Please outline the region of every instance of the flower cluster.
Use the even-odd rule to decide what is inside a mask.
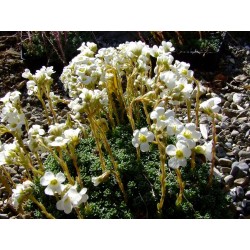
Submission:
[[[0,99],[1,102],[3,102],[4,106],[2,109],[2,113],[0,114],[1,122],[6,123],[6,127],[9,131],[13,132],[17,131],[20,135],[22,132],[22,127],[25,123],[25,116],[21,110],[20,107],[20,94],[22,94],[18,91],[13,91],[15,92],[8,92],[4,97]]]
[[[57,201],[56,206],[58,210],[62,210],[67,214],[71,213],[72,209],[79,206],[81,203],[85,203],[88,199],[88,195],[86,194],[87,190],[87,188],[83,188],[79,193],[77,190],[77,185],[71,186],[70,184],[64,185],[62,184],[66,179],[64,174],[60,172],[55,175],[51,172],[47,170],[42,178],[41,176],[40,183],[42,186],[46,186],[45,190],[45,194],[52,196],[56,195],[61,195],[61,200]]]
[[[33,75],[27,68],[22,76],[27,79],[28,94],[36,96],[42,104],[48,123],[48,127],[35,124],[30,125],[21,108],[20,101],[20,92],[16,91],[7,93],[0,101],[4,104],[0,114],[1,122],[5,124],[0,126],[0,134],[9,133],[13,136],[12,143],[0,143],[0,166],[11,164],[24,165],[26,170],[29,181],[17,185],[13,191],[12,200],[15,208],[31,193],[33,177],[40,178],[40,185],[45,187],[44,194],[57,197],[56,208],[69,214],[74,208],[78,214],[78,207],[88,200],[87,190],[84,186],[75,150],[83,134],[88,132],[95,140],[102,172],[99,176],[91,176],[94,187],[106,181],[113,175],[123,195],[126,203],[127,197],[120,175],[118,163],[106,134],[109,129],[114,129],[117,125],[128,121],[133,129],[132,145],[136,148],[137,157],[140,158],[140,151],[147,152],[158,147],[159,153],[161,189],[161,200],[157,206],[160,212],[163,205],[166,190],[165,186],[166,174],[165,166],[175,169],[180,187],[180,198],[185,184],[182,184],[179,168],[186,166],[188,161],[195,162],[195,154],[203,154],[207,161],[213,161],[214,157],[215,137],[215,130],[212,131],[213,140],[208,141],[208,129],[206,124],[199,124],[199,112],[203,112],[215,124],[215,118],[219,118],[218,113],[220,109],[218,105],[222,100],[218,97],[214,97],[201,103],[198,102],[199,97],[198,88],[200,84],[193,76],[194,72],[190,68],[190,64],[175,60],[172,53],[175,49],[171,42],[162,42],[160,46],[151,46],[139,41],[120,44],[117,48],[110,47],[97,50],[96,44],[88,42],[82,44],[79,49],[80,53],[65,67],[60,78],[71,100],[64,100],[58,95],[51,91],[53,67],[43,67]],[[43,151],[49,151],[59,164],[62,171],[56,174],[44,168],[40,155]],[[61,122],[56,115],[56,106],[60,101],[68,105],[69,111],[67,121]],[[70,157],[78,177],[71,176],[68,166],[64,158],[65,154]],[[191,101],[195,92],[194,85],[197,85],[195,112],[191,108]],[[141,114],[145,115],[147,125],[138,125],[141,118]],[[40,203],[41,210],[50,217]],[[104,158],[108,155],[108,164]],[[31,163],[34,158],[37,164]],[[202,144],[201,135],[205,140]],[[156,147],[151,147],[152,142]],[[22,140],[26,134],[27,138]]]

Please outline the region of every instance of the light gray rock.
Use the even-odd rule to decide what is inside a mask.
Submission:
[[[245,193],[245,197],[248,199],[250,199],[250,190],[249,190]]]
[[[241,150],[239,153],[239,157],[244,158],[242,159],[249,158],[250,158],[250,152],[248,151]]]
[[[8,219],[8,217],[9,219],[8,214],[4,214],[0,213],[0,219]]]
[[[236,165],[238,166],[240,170],[248,172],[249,170],[249,165],[247,163],[243,162],[240,162]]]
[[[239,131],[235,130],[234,129],[231,133],[231,136],[234,137],[238,135],[239,135]]]

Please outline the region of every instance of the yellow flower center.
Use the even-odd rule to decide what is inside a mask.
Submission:
[[[164,115],[160,115],[159,118],[161,120],[166,120],[166,116],[163,114]]]
[[[185,130],[185,132],[183,134],[184,137],[188,139],[192,139],[192,135],[191,131],[187,130]]]
[[[178,149],[177,151],[176,149],[176,157],[179,158],[183,158],[184,156],[183,151]]]
[[[139,134],[139,138],[138,136],[140,142],[143,143],[147,142],[147,137],[145,135],[141,134]]]
[[[188,71],[187,69],[183,69],[181,73],[184,75],[187,75]]]
[[[57,185],[58,183],[59,182],[55,179],[54,179],[50,181],[50,185]]]

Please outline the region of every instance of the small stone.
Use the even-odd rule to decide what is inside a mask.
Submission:
[[[230,142],[226,142],[225,145],[227,148],[232,149],[232,144]]]
[[[224,106],[222,107],[226,108],[230,107],[230,103],[231,104],[229,101],[225,101]]]
[[[250,152],[242,150],[239,152],[239,157],[244,158],[242,159],[246,158],[250,158]]]
[[[242,207],[245,208],[250,206],[250,200],[244,199],[243,199],[242,203]]]
[[[219,160],[219,164],[224,167],[231,167],[232,163],[232,161],[228,159],[224,158],[220,158]]]
[[[240,75],[239,75],[235,77],[234,78],[235,81],[238,82],[242,82],[244,81],[249,77],[242,74]]]
[[[224,180],[227,185],[232,186],[234,182],[234,177],[231,175],[229,175],[225,177]]]
[[[249,178],[247,175],[246,177],[240,178],[234,180],[234,184],[244,187],[245,186],[249,183]]]
[[[236,93],[233,95],[233,102],[238,104],[241,103],[241,102],[243,98],[242,94]]]
[[[234,137],[238,135],[239,133],[239,131],[235,130],[234,130],[231,132],[231,136]]]
[[[244,191],[242,187],[241,186],[237,186],[236,189],[236,193],[239,199],[243,199],[244,195]]]
[[[231,196],[233,201],[236,201],[237,197],[236,190],[236,188],[231,188],[233,189],[230,189],[229,195]]]
[[[244,162],[241,162],[236,165],[238,166],[240,170],[248,172],[249,170],[249,165],[248,164]]]
[[[0,219],[8,219],[9,218],[7,214],[1,214],[0,212]]]
[[[226,153],[224,149],[222,148],[224,147],[216,146],[216,153],[217,157],[222,158],[226,156]]]
[[[221,167],[220,170],[223,174],[230,173],[231,169],[232,168],[226,167]]]
[[[244,213],[244,211],[242,207],[241,206],[237,206],[236,209],[236,211],[240,213]]]
[[[249,190],[245,193],[245,197],[248,199],[250,199],[250,190]]]
[[[14,183],[19,184],[20,182],[21,181],[17,178],[13,177],[12,180]]]

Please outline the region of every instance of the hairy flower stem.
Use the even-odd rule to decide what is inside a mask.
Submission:
[[[196,151],[192,150],[191,157],[191,169],[194,170],[195,168],[196,163],[195,162],[195,152]]]
[[[49,219],[55,219],[50,213],[49,214],[43,204],[36,199],[33,195],[30,195],[29,197],[31,201],[33,201],[41,210],[44,215]]]
[[[9,183],[11,183],[12,186],[15,187],[15,184],[12,179],[8,171],[6,171],[6,169],[4,167],[0,166],[0,183],[2,183],[3,184],[5,188],[9,195],[10,193],[11,195],[12,191],[11,187]],[[3,173],[3,174],[1,173],[2,171]]]
[[[200,84],[198,80],[194,79],[195,82],[197,87],[196,100],[196,105],[195,109],[196,117],[196,128],[200,127],[199,126],[199,109],[200,99],[199,101],[200,95]]]
[[[39,165],[39,168],[43,173],[44,171],[45,170],[41,159],[38,153],[36,152],[34,152],[34,154],[36,158]]]
[[[43,147],[49,151],[58,162],[62,168],[64,172],[66,177],[71,185],[74,185],[74,181],[69,172],[68,167],[67,165],[63,159],[62,151],[60,147],[57,147],[57,150],[59,154],[59,157],[54,151],[54,150],[49,147],[48,148],[45,144],[41,143]]]
[[[49,125],[51,125],[51,120],[49,116],[48,110],[44,101],[42,97],[38,96],[37,96],[42,105],[45,112],[46,118],[48,122]]]
[[[57,117],[57,116],[53,107],[53,105],[50,97],[48,94],[47,99],[48,97],[49,107],[51,112],[53,116],[54,122],[55,123],[57,123],[58,122]]]
[[[98,130],[96,126],[95,119],[91,116],[89,116],[88,119],[90,124],[91,130],[94,136],[96,143],[99,154],[99,155],[101,166],[103,173],[106,171],[106,165],[103,152],[101,148],[101,144],[99,135],[97,133]]]
[[[176,206],[179,206],[181,204],[183,195],[184,194],[184,190],[185,184],[182,180],[180,169],[179,168],[175,170],[177,175],[177,180],[179,185],[180,191],[178,197],[176,201]]]
[[[57,147],[57,150],[59,154],[59,158],[54,152],[53,150],[54,155],[53,153],[53,155],[57,157],[56,158],[62,167],[68,180],[71,185],[74,185],[74,181],[69,172],[68,167],[64,160],[63,159],[62,149],[59,147]]]
[[[166,154],[165,150],[166,146],[161,142],[159,137],[157,134],[156,138],[157,144],[158,142],[158,147],[160,154],[160,167],[161,173],[160,177],[161,187],[161,197],[159,202],[157,205],[157,207],[159,215],[163,214],[162,213],[162,209],[164,202],[166,194],[166,167],[165,169],[166,161]]]
[[[191,104],[190,100],[187,100],[186,103],[187,107],[187,111],[188,123],[192,122],[191,121]]]
[[[83,216],[82,216],[78,207],[75,207],[74,209],[76,212],[77,216],[79,219],[83,219]]]
[[[112,171],[114,174],[117,182],[120,189],[123,194],[125,202],[127,202],[127,195],[125,191],[124,186],[120,177],[120,175],[118,169],[118,165],[114,158],[111,148],[107,139],[106,135],[103,130],[97,123],[94,118],[90,117],[89,118],[94,120],[92,120],[94,127],[94,132],[99,131],[98,141],[100,140],[103,142],[104,146],[110,157],[110,159],[114,169],[114,171]]]
[[[209,186],[211,186],[212,185],[213,175],[215,163],[216,149],[215,150],[216,142],[216,134],[215,119],[215,115],[212,115],[212,136],[213,140],[212,145],[212,156],[211,165],[209,179]]]
[[[84,187],[83,184],[81,177],[80,170],[77,163],[77,158],[75,153],[75,149],[74,146],[70,145],[69,146],[69,153],[71,158],[73,162],[73,164],[76,170],[77,174],[77,181],[79,184],[82,189]]]

